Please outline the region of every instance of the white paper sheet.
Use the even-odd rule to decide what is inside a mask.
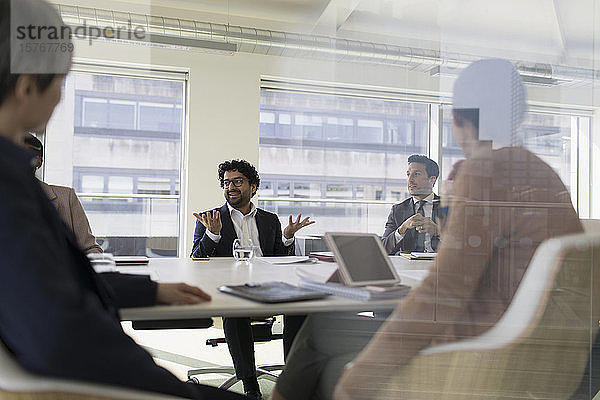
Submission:
[[[257,260],[262,261],[269,264],[280,265],[290,264],[303,263],[310,263],[315,261],[307,256],[282,256],[280,257],[256,257]]]

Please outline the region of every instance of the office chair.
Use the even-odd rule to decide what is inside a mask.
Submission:
[[[253,317],[251,320],[251,326],[254,342],[267,342],[272,340],[283,339],[283,334],[272,334],[272,328],[275,321],[275,317]],[[221,366],[219,367],[206,367],[197,369],[189,370],[187,374],[189,382],[200,383],[199,379],[193,375],[216,374],[225,374],[233,376],[218,386],[223,389],[229,389],[239,381],[236,376],[234,368],[229,366]],[[261,377],[275,382],[279,376],[272,371],[279,371],[283,369],[284,365],[280,364],[268,364],[266,365],[260,365],[256,367],[256,374],[257,378]],[[206,346],[215,347],[226,342],[225,337],[206,339]]]
[[[149,237],[146,241],[146,248],[145,252],[147,257],[177,257],[177,237]]]
[[[453,399],[568,399],[579,385],[588,361],[591,346],[598,331],[600,304],[596,291],[600,289],[600,234],[583,233],[549,239],[539,246],[508,309],[496,325],[478,337],[432,347],[423,350],[407,365],[399,369],[386,386],[371,396],[377,399],[430,399],[434,398]]]
[[[0,399],[5,400],[125,400],[175,400],[183,398],[167,395],[109,385],[41,376],[28,372],[18,364],[2,342],[0,342]]]

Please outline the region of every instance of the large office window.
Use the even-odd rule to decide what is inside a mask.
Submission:
[[[290,91],[262,90],[260,116],[260,163],[261,185],[259,189],[259,205],[276,213],[284,220],[291,214],[301,213],[313,216],[319,223],[306,228],[303,233],[321,233],[327,230],[352,231],[379,231],[391,205],[406,198],[406,167],[409,154],[428,154],[429,108],[427,104],[326,94],[312,94]]]
[[[555,109],[545,109],[541,107],[532,107],[522,124],[517,139],[520,144],[535,154],[552,167],[560,177],[570,193],[574,207],[579,211],[581,217],[589,217],[589,174],[583,166],[589,155],[589,133],[591,129],[591,117],[581,110]],[[444,105],[442,109],[443,115],[443,125],[441,134],[442,152],[441,156],[442,180],[449,174],[455,162],[465,157],[453,138],[452,133],[452,114],[450,105]]]
[[[106,251],[126,255],[177,256],[180,225],[181,190],[180,185],[183,126],[185,99],[185,76],[169,78],[145,78],[85,72],[71,72],[66,79],[62,100],[47,130],[46,141],[45,180],[49,183],[70,186],[76,190],[90,221],[93,231]]]
[[[288,215],[300,213],[312,216],[318,223],[303,229],[304,234],[320,234],[326,231],[362,231],[382,234],[391,205],[407,198],[406,179],[407,157],[412,154],[424,154],[434,157],[428,143],[439,143],[440,150],[438,162],[441,168],[441,176],[436,188],[437,192],[457,161],[465,157],[453,137],[451,105],[433,101],[383,100],[373,96],[324,93],[320,94],[292,89],[274,89],[269,86],[261,91],[260,126],[260,162],[261,184],[259,191],[259,205],[278,214],[285,225]],[[523,145],[553,167],[571,192],[573,203],[583,217],[589,209],[589,192],[581,189],[589,184],[589,175],[578,166],[590,156],[585,138],[589,137],[591,118],[580,111],[536,107],[531,109],[522,125],[520,140]],[[431,114],[440,113],[440,124],[432,123]]]

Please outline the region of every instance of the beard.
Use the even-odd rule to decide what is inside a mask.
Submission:
[[[225,198],[228,203],[235,208],[237,206],[244,206],[249,200],[248,196],[247,196],[239,190],[231,190],[227,192],[226,193]]]

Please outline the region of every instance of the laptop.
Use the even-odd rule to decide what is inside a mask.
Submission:
[[[300,286],[316,290],[322,290],[334,295],[352,298],[358,300],[370,300],[399,299],[407,295],[411,287],[400,284],[400,279],[384,249],[380,239],[377,235],[364,233],[326,233],[325,238],[339,266],[334,273],[325,283],[310,277],[300,271]]]
[[[383,246],[380,238],[376,234],[362,233],[334,233],[330,232],[325,234],[325,238],[338,263],[338,267],[341,279],[346,286],[393,286],[400,283],[400,279]]]

